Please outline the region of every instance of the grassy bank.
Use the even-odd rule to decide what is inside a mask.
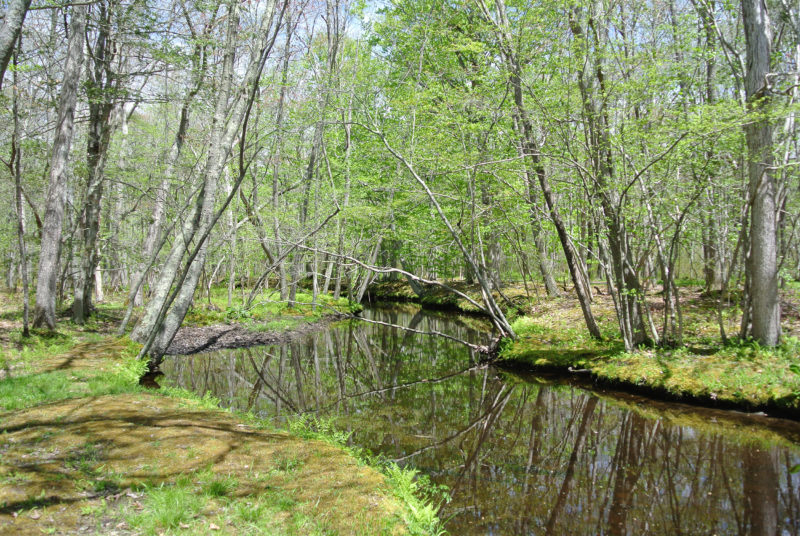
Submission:
[[[590,338],[584,326],[581,313],[575,301],[569,299],[551,300],[532,307],[526,315],[516,319],[512,324],[518,336],[516,341],[505,341],[499,357],[508,364],[542,370],[557,370],[579,374],[587,374],[597,381],[657,397],[689,401],[705,405],[769,411],[800,418],[800,322],[796,314],[785,314],[783,345],[770,350],[751,342],[737,342],[727,345],[720,344],[714,300],[704,297],[695,289],[686,289],[683,304],[685,346],[678,348],[644,348],[626,353],[619,339],[613,307],[600,297],[594,307],[606,340],[598,342]],[[735,333],[740,319],[740,312],[733,308],[727,310],[724,319],[728,333]],[[796,293],[790,291],[785,297],[790,309],[799,301]],[[650,306],[657,315],[657,302]]]
[[[770,350],[749,342],[738,342],[728,345],[721,345],[716,309],[717,299],[703,295],[697,286],[681,287],[684,345],[678,349],[646,348],[626,353],[620,339],[614,308],[609,297],[597,294],[592,307],[605,340],[597,341],[589,337],[578,302],[573,297],[547,298],[541,289],[527,289],[517,285],[507,287],[495,297],[508,316],[513,319],[512,327],[519,338],[503,342],[500,353],[500,363],[511,367],[588,376],[597,382],[655,397],[686,401],[712,406],[769,411],[800,419],[800,289],[791,286],[783,291],[783,345]],[[406,282],[381,282],[370,288],[374,295],[382,300],[414,301],[426,306],[426,300],[416,297]],[[733,304],[722,313],[727,334],[736,334],[742,312]],[[451,309],[473,312],[453,296],[445,298],[442,290],[431,290],[435,307],[446,303]],[[448,284],[476,298],[480,295],[476,287],[457,282]],[[661,306],[659,296],[652,296],[649,302],[651,313],[658,323]]]
[[[295,329],[301,325],[318,321],[326,316],[342,313],[353,313],[360,312],[362,308],[360,304],[352,303],[345,297],[334,299],[330,294],[319,294],[314,302],[312,294],[298,291],[293,304],[281,300],[278,291],[263,291],[250,307],[245,307],[246,296],[236,296],[229,307],[227,300],[227,289],[222,287],[213,287],[209,296],[197,301],[187,315],[183,325],[188,326],[206,326],[216,324],[235,323],[254,331],[282,331]]]
[[[323,423],[306,420],[293,422],[289,430],[279,430],[249,415],[220,410],[216,400],[173,389],[147,391],[137,384],[144,365],[136,360],[137,344],[97,331],[97,325],[78,327],[65,322],[56,336],[38,332],[24,341],[12,327],[15,313],[5,310],[0,371],[0,533],[29,534],[322,534],[437,534],[441,528],[429,495],[414,472],[378,462],[364,453],[344,447],[345,437]]]

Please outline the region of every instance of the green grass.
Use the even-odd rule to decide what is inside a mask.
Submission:
[[[635,352],[614,354],[606,359],[590,363],[590,368],[595,375],[603,379],[662,389],[676,396],[687,396],[759,407],[770,405],[790,409],[800,409],[800,371],[797,366],[800,349],[800,339],[787,337],[781,346],[774,348],[764,348],[755,343],[743,343],[720,347],[711,353],[696,354],[689,347],[676,350],[640,350]]]
[[[220,501],[206,495],[198,494],[197,488],[190,484],[164,489],[164,497],[158,504],[147,504],[141,513],[128,516],[128,524],[146,534],[159,534],[165,529],[174,534],[214,534],[224,528],[226,533],[270,535],[310,535],[319,536],[331,534],[311,518],[296,511],[301,504],[290,495],[278,490],[268,490],[256,497],[245,497],[234,500]],[[210,518],[199,514],[212,514]]]
[[[621,385],[648,389],[655,393],[667,393],[678,398],[692,398],[713,403],[723,402],[742,407],[774,407],[795,411],[800,410],[800,343],[796,337],[786,336],[780,347],[764,348],[751,341],[724,346],[719,343],[719,329],[715,314],[716,301],[701,297],[683,305],[685,346],[677,349],[663,348],[644,348],[630,352],[625,352],[613,324],[613,311],[598,315],[604,337],[603,341],[592,340],[576,312],[577,306],[545,309],[536,314],[519,318],[512,324],[518,339],[504,341],[500,353],[501,360],[534,368],[564,370],[569,368],[587,370],[596,378]],[[733,306],[723,316],[729,333],[734,333],[740,312]]]
[[[544,323],[540,319],[524,316],[512,321],[512,327],[517,335],[517,341],[504,341],[501,351],[501,358],[520,362],[542,368],[563,368],[567,367],[582,368],[588,365],[593,360],[619,352],[623,345],[614,338],[616,333],[609,327],[603,330],[605,338],[602,342],[592,338],[584,327],[570,322],[559,322],[554,317],[550,322]]]
[[[412,467],[403,468],[392,462],[373,456],[368,450],[347,446],[350,433],[337,429],[333,423],[333,419],[320,418],[304,415],[288,421],[290,433],[299,437],[320,440],[346,450],[359,461],[377,468],[386,478],[388,490],[402,505],[402,520],[411,535],[416,536],[434,535],[439,536],[446,533],[438,515],[441,505],[450,499],[446,486],[439,486],[432,483],[428,477]]]
[[[206,495],[213,497],[224,497],[232,494],[238,486],[238,480],[234,477],[229,475],[220,477],[213,475],[207,481],[203,483],[202,492]]]
[[[99,371],[80,368],[75,369],[71,368],[19,375],[15,375],[0,381],[0,411],[19,410],[43,404],[79,397],[127,393],[140,391],[138,380],[147,365],[135,358],[135,351],[129,351],[128,355],[120,355],[116,361],[108,361],[107,370]]]
[[[362,306],[343,297],[335,300],[330,294],[318,294],[316,304],[312,303],[313,295],[303,292],[297,292],[295,302],[291,304],[280,300],[279,292],[272,290],[262,292],[251,307],[245,307],[240,298],[233,303],[231,307],[227,307],[227,289],[220,287],[213,287],[211,293],[211,304],[209,305],[207,297],[197,298],[195,307],[186,315],[185,325],[201,326],[235,322],[256,331],[283,331],[293,329],[302,324],[316,321],[327,315],[335,313],[355,313],[361,310]]]
[[[128,476],[105,469],[102,444],[84,443],[76,446],[67,458],[64,479],[72,483],[76,489],[100,498],[77,506],[83,514],[105,519],[123,520],[139,534],[218,534],[217,525],[224,534],[328,534],[325,512],[316,513],[313,503],[281,488],[281,483],[304,471],[305,461],[287,452],[273,459],[273,469],[262,475],[217,474],[207,470],[143,486],[121,513],[107,505],[105,497],[122,489]],[[87,338],[68,330],[55,336],[37,334],[4,354],[5,365],[11,370],[10,376],[0,380],[0,411],[21,410],[81,397],[143,393],[137,382],[146,364],[135,359],[139,346],[127,340],[93,335]],[[391,495],[399,506],[398,519],[388,516],[375,523],[369,534],[392,534],[399,519],[410,534],[441,534],[441,526],[436,516],[437,509],[424,493],[424,481],[413,472],[387,466],[370,458],[368,453],[345,447],[347,435],[334,429],[330,423],[293,424],[294,437],[323,441],[347,452],[361,464],[370,464],[386,476],[383,490],[376,486],[375,493]],[[158,393],[190,408],[224,412],[212,396],[200,397],[183,389],[165,388]],[[250,414],[230,412],[240,422],[275,433],[271,424]],[[146,456],[141,459],[142,469],[150,471],[173,458],[157,458],[158,444],[152,444],[145,450],[154,452],[152,459]],[[12,468],[1,476],[4,484],[23,482],[23,476]],[[260,493],[240,492],[243,480],[262,483]],[[307,448],[312,452],[316,448],[310,440]],[[51,441],[42,435],[41,446]],[[197,444],[197,453],[204,447]]]
[[[189,528],[188,524],[199,512],[205,503],[205,498],[195,492],[191,483],[186,477],[171,485],[163,484],[145,487],[143,500],[132,508],[125,517],[128,524],[148,535],[156,535],[166,529]]]

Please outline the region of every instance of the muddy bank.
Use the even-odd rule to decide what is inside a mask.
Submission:
[[[214,350],[240,348],[244,347],[288,342],[309,333],[326,329],[331,323],[349,318],[347,314],[330,314],[314,322],[301,324],[287,331],[270,330],[266,331],[256,331],[240,324],[220,324],[207,326],[189,327],[181,327],[167,351],[167,355],[187,355]]]

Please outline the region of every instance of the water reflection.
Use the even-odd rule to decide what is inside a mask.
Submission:
[[[800,449],[780,436],[754,427],[707,423],[691,426],[641,412],[574,387],[545,385],[506,376],[494,369],[477,365],[478,357],[470,348],[446,338],[411,333],[380,325],[361,323],[336,327],[293,343],[172,358],[162,366],[169,381],[203,394],[209,390],[227,405],[279,420],[304,411],[333,417],[338,427],[354,432],[350,441],[403,463],[410,463],[451,488],[453,499],[442,513],[452,534],[531,534],[686,535],[709,534],[797,535],[800,531],[800,475],[790,472],[800,461]],[[410,308],[368,310],[367,317],[424,331],[438,331],[473,344],[487,343],[486,327],[477,320],[423,312]],[[800,433],[796,425],[789,425],[792,434]]]

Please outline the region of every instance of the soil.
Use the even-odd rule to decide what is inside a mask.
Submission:
[[[167,351],[167,355],[187,355],[215,350],[247,347],[251,346],[282,343],[291,341],[310,333],[326,329],[332,322],[344,319],[348,315],[327,315],[318,321],[300,325],[288,331],[253,331],[244,326],[237,324],[227,324],[196,327],[181,327]]]

